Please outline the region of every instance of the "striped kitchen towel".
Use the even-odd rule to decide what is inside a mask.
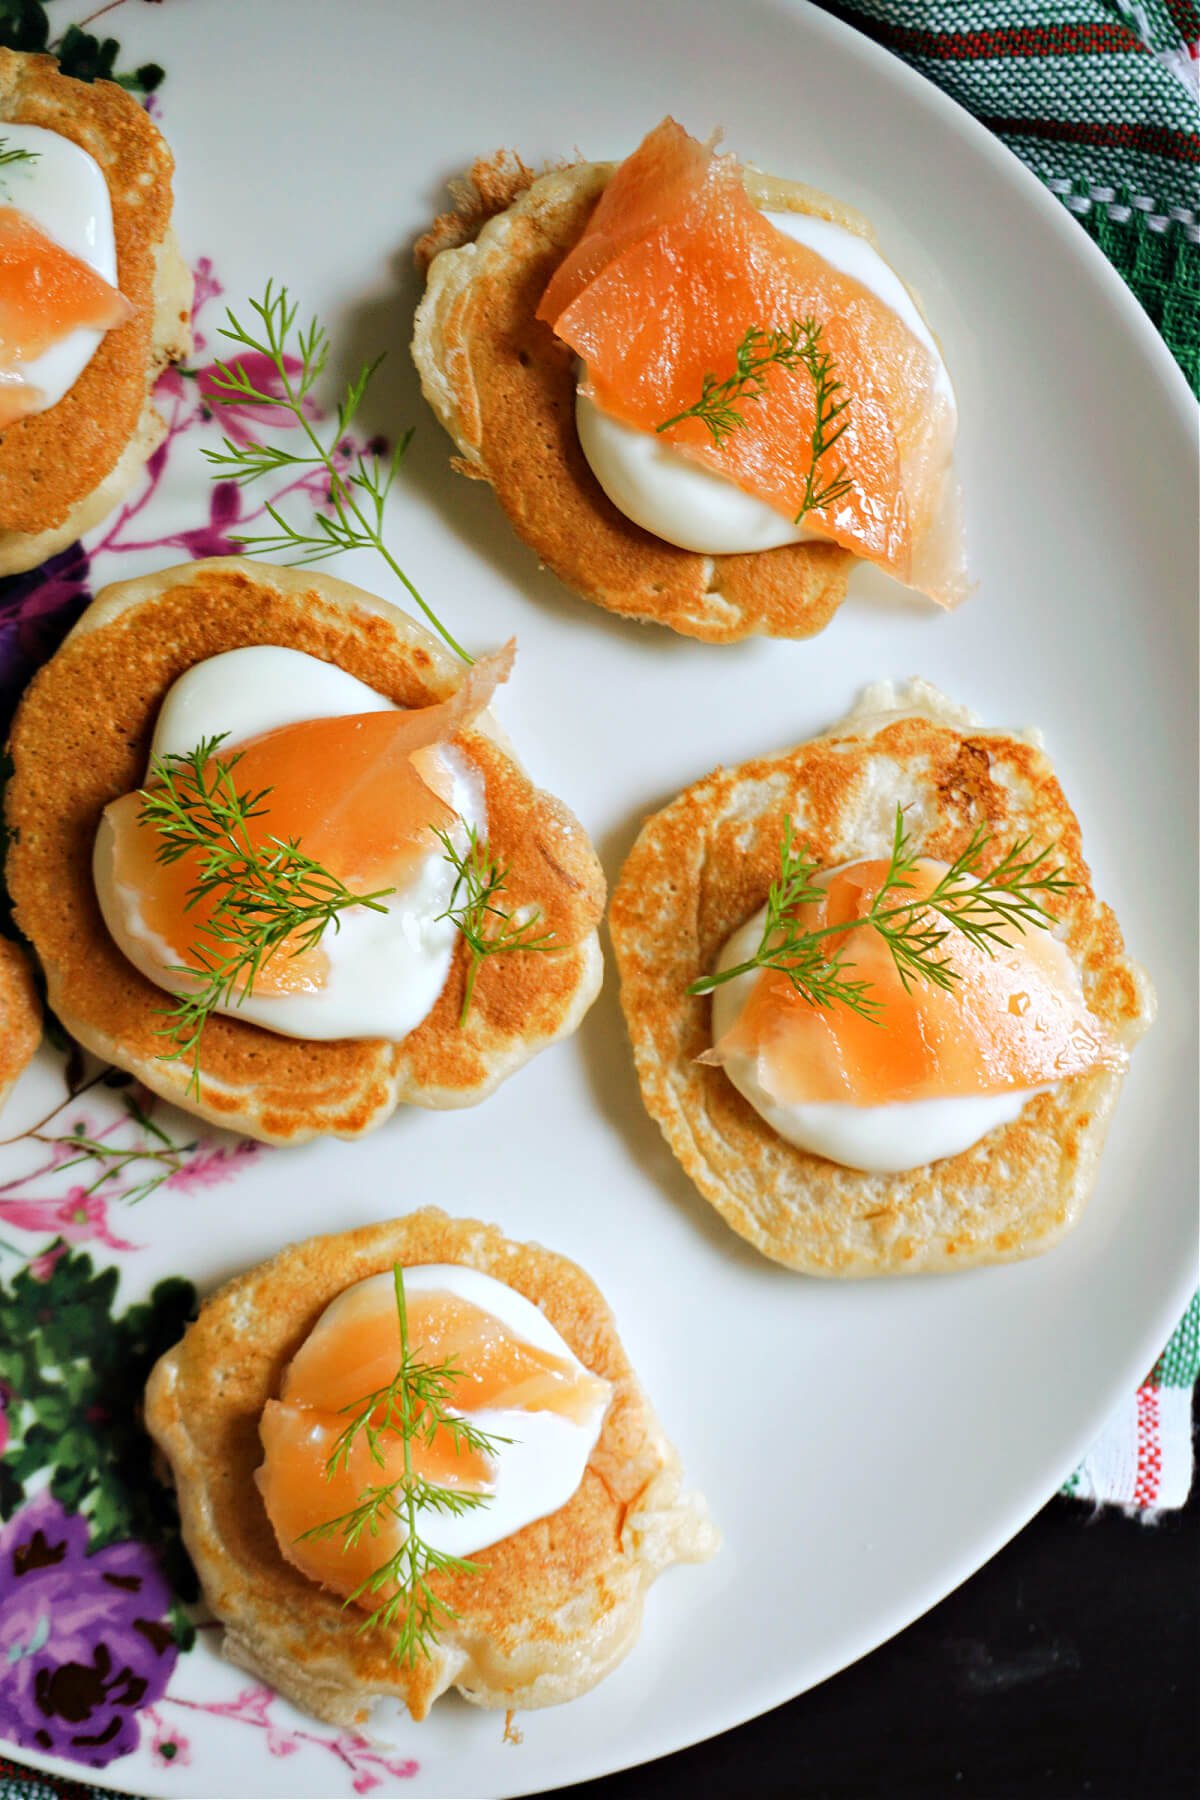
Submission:
[[[1101,1437],[1062,1489],[1067,1496],[1095,1503],[1113,1503],[1151,1519],[1158,1511],[1183,1507],[1193,1479],[1192,1415],[1193,1393],[1200,1374],[1200,1297],[1198,1293],[1146,1381],[1112,1413]]]
[[[1167,342],[1195,392],[1200,393],[1200,109],[1196,103],[1200,70],[1200,7],[1195,0],[816,0],[823,8],[857,27],[926,76],[1000,137],[1062,201],[1121,273]]]

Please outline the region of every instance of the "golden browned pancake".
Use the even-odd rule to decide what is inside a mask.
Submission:
[[[837,1276],[936,1271],[1031,1256],[1052,1246],[1079,1217],[1091,1191],[1123,1073],[1101,1067],[1029,1100],[1017,1118],[958,1155],[896,1175],[864,1174],[803,1151],[776,1134],[720,1070],[694,1060],[711,1045],[710,999],[687,996],[687,984],[710,970],[730,934],[759,910],[778,871],[782,823],[791,814],[798,837],[825,866],[890,854],[897,802],[919,854],[952,862],[981,823],[995,833],[997,854],[1028,834],[1054,850],[1076,887],[1054,905],[1090,1009],[1129,1047],[1154,1018],[1154,994],[1146,974],[1126,956],[1118,921],[1092,890],[1077,822],[1035,735],[980,729],[972,715],[919,680],[898,693],[889,683],[870,689],[841,726],[792,750],[712,773],[644,823],[613,896],[610,916],[624,1006],[645,1103],[688,1175],[731,1226],[766,1255],[804,1273]]]
[[[191,275],[179,255],[171,225],[173,157],[150,117],[130,94],[110,81],[88,84],[60,74],[55,58],[0,49],[0,120],[49,129],[79,145],[101,165],[111,197],[120,289],[135,307],[128,323],[105,333],[89,363],[63,398],[47,411],[22,419],[0,435],[0,576],[34,567],[102,519],[131,487],[166,430],[149,398],[160,371],[190,352]]]
[[[192,564],[106,588],[29,687],[14,721],[10,746],[14,767],[6,798],[8,823],[17,837],[8,854],[7,875],[17,919],[46,971],[50,1004],[67,1030],[95,1054],[135,1074],[152,1090],[214,1122],[275,1143],[295,1142],[325,1132],[354,1137],[380,1123],[402,1102],[434,1107],[473,1105],[539,1049],[574,1030],[598,991],[603,967],[596,929],[606,897],[603,876],[586,834],[564,806],[529,782],[486,713],[454,742],[485,784],[491,852],[510,870],[508,892],[540,910],[561,949],[552,954],[489,956],[480,967],[468,1018],[459,1024],[467,957],[461,940],[446,984],[432,1012],[402,1041],[289,1039],[235,1018],[213,1016],[204,1029],[200,1100],[186,1093],[189,1065],[161,1060],[164,993],[128,963],[102,922],[91,875],[93,840],[105,805],[142,784],[157,711],[168,688],[190,666],[223,651],[258,643],[292,647],[337,665],[401,706],[425,705],[455,691],[464,667],[398,608],[329,576],[230,558]]]
[[[509,152],[475,164],[467,181],[458,185],[456,211],[442,216],[417,246],[418,265],[427,271],[427,290],[416,317],[413,353],[426,397],[458,448],[457,470],[491,483],[515,530],[557,576],[583,597],[615,612],[715,643],[755,634],[802,639],[826,627],[844,597],[852,554],[831,543],[801,543],[754,554],[710,557],[679,549],[633,524],[609,501],[584,458],[575,427],[574,354],[535,313],[549,277],[579,237],[615,165],[580,163],[537,177]],[[874,241],[866,220],[810,188],[747,171],[747,189],[759,205],[818,214]]]
[[[0,1109],[12,1087],[37,1050],[41,1038],[42,1024],[41,1008],[28,959],[18,945],[9,939],[0,937]]]
[[[609,1307],[589,1277],[573,1263],[536,1245],[515,1244],[492,1227],[429,1209],[395,1221],[300,1244],[226,1285],[204,1305],[198,1320],[153,1370],[146,1394],[146,1426],[167,1457],[178,1490],[184,1537],[209,1603],[225,1626],[225,1655],[268,1680],[288,1699],[336,1725],[362,1724],[377,1695],[398,1695],[418,1720],[450,1685],[481,1707],[532,1708],[571,1699],[588,1690],[620,1661],[638,1638],[645,1590],[671,1562],[705,1560],[717,1545],[701,1501],[680,1496],[680,1466],[622,1349]],[[358,1617],[283,1558],[254,1480],[263,1455],[257,1425],[265,1403],[278,1395],[283,1371],[326,1307],[345,1288],[395,1264],[462,1263],[502,1281],[535,1303],[587,1368],[613,1384],[613,1397],[580,1486],[565,1507],[478,1554],[479,1577],[435,1578],[436,1591],[459,1613],[428,1660],[410,1669],[392,1660],[384,1633],[355,1634]]]

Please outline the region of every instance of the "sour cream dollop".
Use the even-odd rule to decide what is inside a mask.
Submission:
[[[407,1267],[403,1279],[415,1355],[437,1362],[447,1351],[429,1356],[422,1333],[450,1309],[451,1359],[460,1373],[445,1406],[496,1441],[487,1455],[486,1504],[456,1514],[428,1509],[421,1516],[421,1536],[442,1553],[467,1558],[564,1507],[581,1484],[612,1396],[611,1384],[587,1369],[535,1303],[491,1276],[462,1264]],[[328,1481],[324,1460],[347,1420],[343,1408],[385,1383],[395,1371],[397,1342],[394,1278],[390,1271],[362,1280],[339,1295],[322,1315],[285,1375],[280,1402],[269,1401],[260,1426],[266,1459],[256,1478],[285,1555],[314,1578],[346,1590],[346,1555],[339,1541],[311,1544],[300,1535],[331,1516],[331,1495],[343,1504],[355,1497]],[[361,1545],[369,1565],[385,1559],[399,1535],[393,1522],[384,1517],[379,1538]],[[394,1477],[361,1455],[351,1473],[377,1483]],[[474,1379],[481,1376],[495,1395],[490,1402],[472,1402]],[[379,1442],[385,1455],[397,1450],[397,1438],[385,1432]],[[449,1479],[456,1480],[457,1459],[449,1457]]]
[[[992,1130],[1015,1120],[1027,1102],[1046,1088],[1019,1089],[973,1096],[910,1100],[860,1106],[842,1101],[783,1105],[768,1094],[759,1079],[754,1055],[733,1051],[723,1061],[724,1074],[773,1130],[795,1146],[847,1167],[873,1173],[897,1173],[951,1156],[969,1148]],[[758,970],[735,978],[713,990],[712,1030],[714,1043],[732,1031],[759,977]],[[767,915],[765,907],[730,937],[716,962],[718,972],[749,959],[759,947]]]
[[[383,902],[384,911],[350,908],[320,942],[330,967],[323,986],[284,992],[251,990],[242,1003],[219,1009],[284,1035],[319,1040],[372,1037],[401,1041],[432,1010],[449,973],[458,935],[456,923],[446,917],[456,873],[433,837],[410,878]],[[269,731],[314,720],[402,710],[345,671],[296,650],[256,645],[215,656],[191,668],[167,691],[154,733],[152,756],[187,755],[201,740],[226,733],[222,753]],[[125,955],[151,981],[175,993],[187,984],[177,973],[181,955],[146,923],[137,887],[119,880],[114,833],[105,815],[97,835],[93,863],[95,887],[107,928]],[[486,837],[486,809],[481,780],[451,745],[420,752],[423,769],[458,815],[457,833],[472,825]]]
[[[0,165],[0,205],[14,206],[27,215],[44,233],[113,286],[119,285],[111,200],[104,174],[93,156],[69,139],[46,128],[4,121],[0,127],[7,151],[26,150],[37,159]],[[19,363],[21,379],[39,392],[35,411],[47,411],[65,396],[89,363],[105,333],[80,327],[67,334],[38,357]]]

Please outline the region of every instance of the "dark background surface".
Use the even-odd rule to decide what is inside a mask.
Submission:
[[[947,1795],[979,1800],[1193,1800],[1200,1791],[1200,1498],[1195,1490],[1185,1510],[1148,1525],[1108,1508],[1098,1513],[1077,1502],[1055,1499],[993,1560],[934,1610],[866,1659],[780,1709],[697,1747],[624,1774],[562,1790],[574,1800],[684,1800],[699,1796],[795,1796],[797,1800],[925,1800]]]

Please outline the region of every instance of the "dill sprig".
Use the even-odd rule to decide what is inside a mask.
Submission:
[[[897,806],[892,849],[886,874],[867,911],[858,919],[808,930],[798,922],[796,909],[824,898],[825,888],[817,881],[821,866],[805,851],[796,847],[791,819],[785,820],[781,846],[781,873],[770,889],[763,932],[757,951],[744,962],[692,982],[686,992],[699,996],[756,969],[779,969],[801,996],[817,1007],[843,1003],[874,1023],[881,1023],[882,1003],[871,994],[869,982],[848,979],[844,940],[852,931],[870,927],[884,939],[905,993],[921,980],[950,992],[961,976],[943,947],[955,932],[989,955],[1012,942],[1010,933],[1052,928],[1056,921],[1038,896],[1062,896],[1074,886],[1060,866],[1049,866],[1055,844],[1034,852],[1030,835],[1015,843],[986,874],[978,872],[994,835],[982,825],[926,896],[909,899],[899,897],[913,890],[912,874],[920,858],[904,826],[902,809]],[[843,940],[830,956],[823,947],[832,936]]]
[[[0,136],[0,166],[7,166],[24,162],[31,163],[38,161],[41,153],[24,148],[9,148],[9,141],[6,137]]]
[[[294,563],[312,564],[352,549],[374,548],[448,646],[469,665],[474,660],[446,628],[393,556],[384,538],[384,507],[413,434],[406,431],[388,456],[357,454],[348,470],[337,461],[337,450],[359,411],[382,356],[363,366],[347,387],[337,408],[335,432],[327,445],[316,432],[305,404],[325,369],[330,349],[328,334],[315,316],[306,327],[296,328],[298,307],[290,301],[287,287],[268,282],[262,299],[248,302],[259,326],[246,329],[230,308],[221,335],[270,362],[282,391],[275,392],[256,381],[241,362],[217,362],[211,384],[222,404],[265,406],[288,413],[305,434],[307,454],[251,440],[239,443],[226,436],[221,450],[205,449],[204,454],[215,467],[214,479],[230,478],[243,485],[282,470],[309,467],[325,471],[330,512],[316,511],[308,530],[294,525],[271,503],[265,509],[276,533],[233,539],[251,553],[271,555],[295,552]]]
[[[380,912],[391,888],[358,895],[302,850],[299,840],[270,837],[255,845],[247,829],[251,820],[263,816],[271,789],[240,793],[233,776],[241,753],[215,757],[226,734],[204,739],[191,752],[151,759],[148,786],[140,790],[139,822],[158,832],[157,861],[168,865],[189,854],[197,855],[197,875],[186,893],[188,910],[212,896],[216,902],[209,917],[198,925],[193,964],[175,966],[170,973],[188,977],[192,985],[178,997],[159,1033],[175,1044],[162,1060],[193,1059],[187,1092],[199,1095],[200,1039],[213,1010],[242,1004],[264,967],[281,951],[292,957],[316,947],[329,927],[339,931],[341,914],[356,905]]]
[[[392,1268],[402,1357],[391,1382],[340,1409],[351,1416],[325,1463],[328,1478],[346,1470],[356,1443],[365,1441],[371,1460],[381,1468],[387,1466],[383,1439],[398,1436],[403,1446],[403,1472],[392,1482],[366,1485],[355,1507],[302,1533],[297,1541],[341,1539],[343,1550],[353,1550],[365,1534],[375,1538],[386,1524],[399,1524],[404,1537],[399,1547],[345,1597],[344,1606],[393,1590],[357,1627],[360,1634],[375,1628],[395,1631],[391,1657],[412,1667],[420,1656],[428,1659],[441,1627],[458,1615],[431,1587],[431,1576],[480,1573],[480,1564],[436,1549],[420,1535],[420,1513],[461,1516],[490,1504],[490,1494],[433,1484],[413,1469],[412,1443],[432,1445],[440,1430],[450,1434],[457,1454],[467,1451],[488,1457],[513,1440],[475,1428],[450,1408],[460,1372],[451,1360],[428,1364],[417,1359],[410,1348],[402,1266],[398,1262]]]
[[[509,869],[498,864],[472,825],[467,832],[466,851],[460,851],[447,830],[432,827],[443,848],[444,856],[456,873],[447,908],[437,917],[452,919],[468,947],[469,960],[460,1024],[468,1017],[479,966],[488,955],[518,951],[545,953],[557,948],[554,931],[538,932],[542,917],[540,908],[521,908],[511,913],[496,902],[506,888]]]
[[[83,1198],[88,1198],[103,1187],[134,1170],[141,1176],[119,1197],[131,1205],[147,1199],[172,1175],[182,1171],[188,1153],[195,1149],[195,1141],[176,1143],[128,1093],[122,1097],[127,1119],[146,1133],[154,1143],[130,1146],[90,1137],[81,1124],[66,1134],[48,1135],[36,1129],[29,1135],[36,1140],[72,1152],[59,1166],[59,1173],[78,1167],[90,1175],[95,1167],[100,1171],[83,1190]],[[137,1165],[148,1165],[149,1171],[137,1170]]]
[[[772,367],[806,370],[814,386],[815,414],[804,493],[794,522],[798,524],[809,510],[821,510],[850,492],[853,484],[841,465],[830,481],[821,486],[816,467],[845,431],[850,397],[836,376],[833,355],[820,346],[824,328],[811,316],[781,328],[750,327],[735,352],[735,368],[730,375],[720,380],[713,372],[704,374],[700,398],[686,409],[655,427],[659,434],[689,418],[699,418],[717,446],[747,422],[738,403],[761,399],[767,391],[766,372]]]

